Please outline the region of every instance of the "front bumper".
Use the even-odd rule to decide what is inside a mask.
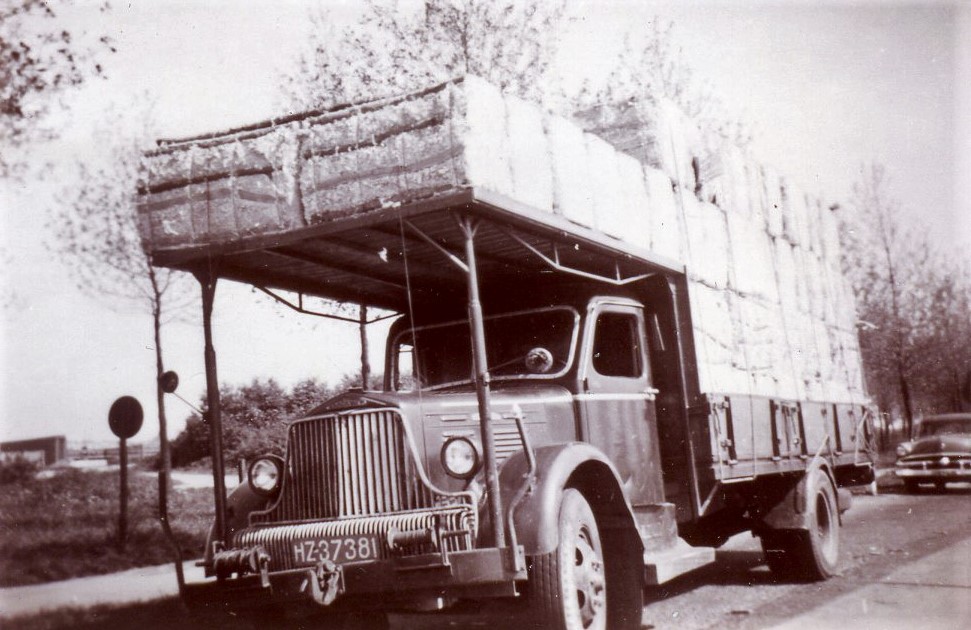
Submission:
[[[971,481],[971,468],[958,469],[952,468],[897,468],[894,473],[899,477],[903,479],[924,480],[929,481],[936,480],[959,481]]]
[[[916,481],[971,481],[971,457],[965,453],[955,453],[950,453],[911,455],[898,460],[895,466],[895,474],[902,479]]]
[[[425,598],[511,597],[516,595],[516,582],[527,579],[523,547],[501,549],[493,548],[451,552],[444,563],[441,553],[344,564],[340,566],[336,598],[333,604],[334,611],[362,608],[406,609]],[[315,588],[318,572],[312,567],[272,572],[265,577],[256,574],[185,584],[183,599],[191,609],[216,607],[233,609],[257,608],[285,604],[303,604],[320,607],[319,597],[315,597]]]

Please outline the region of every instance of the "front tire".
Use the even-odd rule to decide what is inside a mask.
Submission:
[[[551,553],[532,557],[527,599],[536,628],[560,630],[606,630],[610,613],[610,628],[640,628],[640,599],[642,586],[640,580],[608,580],[608,576],[621,576],[625,565],[621,559],[616,560],[617,566],[608,573],[603,545],[592,509],[581,493],[574,489],[566,489],[563,494],[558,519],[558,547]]]
[[[839,559],[840,531],[836,493],[829,478],[823,470],[816,468],[809,472],[806,479],[806,501],[805,510],[807,530],[771,530],[762,534],[761,541],[766,562],[773,573],[781,577],[798,581],[817,581],[827,579],[836,573]]]

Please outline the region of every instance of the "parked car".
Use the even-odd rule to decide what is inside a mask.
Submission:
[[[943,489],[948,482],[971,481],[971,413],[953,413],[926,417],[919,421],[912,440],[899,445],[897,449],[896,475],[903,480],[908,491],[917,491],[920,483],[932,483],[939,489]]]

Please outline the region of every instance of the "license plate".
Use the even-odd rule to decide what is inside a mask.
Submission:
[[[358,536],[356,537],[327,537],[297,541],[292,544],[293,557],[295,565],[314,565],[323,560],[329,560],[337,564],[378,559],[379,555],[379,545],[378,538],[374,536]]]

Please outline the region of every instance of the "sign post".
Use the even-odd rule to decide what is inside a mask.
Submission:
[[[119,437],[120,493],[119,500],[118,545],[120,549],[124,550],[127,539],[127,524],[128,485],[127,474],[128,470],[127,445],[127,439],[134,436],[141,427],[143,419],[143,410],[138,400],[130,396],[124,396],[117,399],[111,406],[108,419],[110,428],[115,435]]]

